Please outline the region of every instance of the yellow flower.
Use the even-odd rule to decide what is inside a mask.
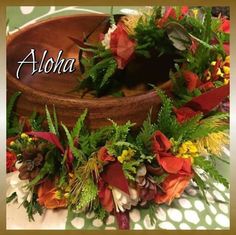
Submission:
[[[194,18],[198,18],[197,17],[199,13],[199,10],[196,8],[192,9],[192,10],[194,17]]]
[[[227,85],[229,83],[229,79],[225,78],[224,80],[224,84]]]
[[[222,154],[223,150],[222,146],[230,144],[229,143],[229,137],[228,133],[222,132],[219,132],[215,133],[208,134],[208,136],[200,138],[196,141],[196,145],[199,150],[199,152],[204,154],[205,153],[209,152],[217,156],[219,156]]]
[[[183,143],[182,143],[181,147],[179,148],[179,152],[180,154],[191,153],[189,154],[193,153],[197,153],[197,148],[195,144],[191,141],[187,141]]]
[[[129,160],[134,156],[135,152],[135,150],[128,148],[128,150],[123,150],[121,155],[117,158],[119,162],[124,163],[122,162],[127,161]]]
[[[230,56],[226,56],[224,63],[225,62],[226,63],[230,63]]]
[[[213,61],[212,60],[211,65],[215,66],[216,62],[217,61]]]
[[[223,77],[224,74],[222,72],[220,68],[218,68],[216,75]]]
[[[226,66],[223,66],[223,70],[226,75],[228,75],[230,72],[230,67]]]
[[[21,135],[22,140],[23,139],[28,139],[29,137],[27,134],[23,133]]]
[[[55,198],[58,199],[62,199],[62,195],[61,191],[56,190],[58,191],[55,192]]]

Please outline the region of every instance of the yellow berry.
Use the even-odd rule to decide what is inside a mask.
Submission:
[[[26,139],[30,137],[26,134],[24,132],[23,134],[22,132],[21,137],[22,139]]]
[[[14,140],[13,142],[12,140],[10,143],[10,146],[14,146],[15,144]]]

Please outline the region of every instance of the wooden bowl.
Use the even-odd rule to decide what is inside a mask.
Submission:
[[[32,49],[36,49],[36,59],[40,60],[45,49],[48,49],[48,57],[56,58],[60,49],[63,50],[62,58],[76,58],[76,65],[78,68],[78,48],[69,37],[81,39],[95,28],[96,29],[89,39],[89,42],[96,42],[100,34],[107,26],[108,15],[89,14],[65,16],[54,18],[29,25],[19,30],[8,37],[7,42],[7,87],[8,97],[17,91],[23,92],[17,101],[16,112],[20,115],[28,117],[34,111],[45,114],[45,104],[50,108],[55,105],[59,121],[61,121],[71,129],[80,115],[87,107],[88,111],[87,124],[92,129],[96,129],[111,123],[107,119],[109,118],[120,124],[129,121],[136,123],[136,127],[140,127],[145,119],[152,106],[155,115],[160,106],[160,101],[154,90],[139,94],[117,98],[112,97],[92,98],[80,98],[77,93],[68,93],[77,85],[78,69],[73,73],[60,74],[52,73],[36,73],[31,76],[32,65],[25,65],[22,69],[20,75],[20,79],[16,79],[16,72],[19,65],[18,61],[21,61]],[[162,83],[161,88],[166,89],[170,89],[171,85],[170,81]]]

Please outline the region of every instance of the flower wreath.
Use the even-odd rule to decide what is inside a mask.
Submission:
[[[175,198],[179,198],[191,181],[196,183],[205,199],[206,183],[203,179],[199,170],[203,171],[212,179],[219,182],[228,188],[229,183],[214,166],[214,158],[221,159],[222,147],[229,145],[228,122],[229,117],[226,106],[229,89],[229,74],[228,37],[229,23],[227,19],[217,18],[211,18],[209,8],[203,9],[203,13],[195,9],[190,10],[186,7],[175,8],[167,7],[163,14],[160,8],[154,8],[148,13],[136,16],[125,16],[117,25],[113,24],[106,34],[101,39],[102,46],[95,49],[83,42],[88,47],[83,50],[95,53],[94,59],[88,59],[92,66],[86,68],[85,80],[97,87],[97,82],[104,85],[112,81],[111,76],[118,69],[123,69],[135,53],[140,53],[146,57],[156,42],[164,41],[165,36],[169,40],[166,47],[157,48],[158,52],[165,53],[162,49],[168,51],[169,41],[184,57],[180,58],[182,65],[176,67],[176,71],[170,74],[173,82],[173,91],[172,98],[168,97],[165,92],[154,86],[156,91],[162,102],[162,106],[154,121],[149,116],[138,133],[132,133],[133,123],[129,122],[121,126],[110,120],[112,125],[93,131],[87,130],[85,122],[87,110],[79,117],[73,129],[69,130],[62,122],[59,127],[55,108],[52,116],[46,106],[46,118],[48,129],[43,124],[45,118],[34,113],[29,119],[13,118],[12,113],[13,105],[20,93],[13,95],[8,104],[8,117],[7,128],[8,132],[7,149],[7,172],[14,172],[10,183],[11,189],[8,193],[7,202],[17,199],[25,208],[31,221],[35,213],[41,213],[44,208],[63,208],[82,213],[94,210],[96,216],[104,220],[110,214],[114,214],[120,229],[129,229],[129,210],[137,206],[152,208],[164,203],[170,205]],[[109,68],[111,62],[115,69]],[[153,30],[159,34],[150,34]],[[103,60],[94,60],[95,57]],[[180,35],[181,40],[175,36]]]

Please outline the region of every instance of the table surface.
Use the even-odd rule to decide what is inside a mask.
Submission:
[[[229,190],[222,185],[212,181],[211,186],[206,194],[209,202],[209,205],[203,200],[198,190],[194,185],[190,185],[180,199],[176,199],[171,206],[163,205],[158,206],[156,212],[157,221],[153,226],[150,222],[150,218],[147,209],[134,209],[130,211],[131,229],[185,229],[229,229],[229,203],[230,197]],[[7,229],[111,229],[117,229],[114,216],[109,216],[105,224],[95,217],[94,213],[86,214],[70,214],[69,217],[66,209],[52,210],[45,210],[43,216],[35,215],[35,222],[29,222],[24,208],[15,203],[7,204]],[[102,6],[103,7],[69,6],[64,7],[60,6],[34,7],[25,7],[7,7],[7,21],[8,19],[7,31],[13,33],[22,27],[40,20],[60,15],[64,15],[86,13],[109,13],[111,8]],[[142,7],[134,7],[120,6],[114,8],[114,13],[134,13]],[[229,166],[222,163],[218,165],[227,178],[229,177]],[[8,183],[11,174],[8,174],[7,181]]]

